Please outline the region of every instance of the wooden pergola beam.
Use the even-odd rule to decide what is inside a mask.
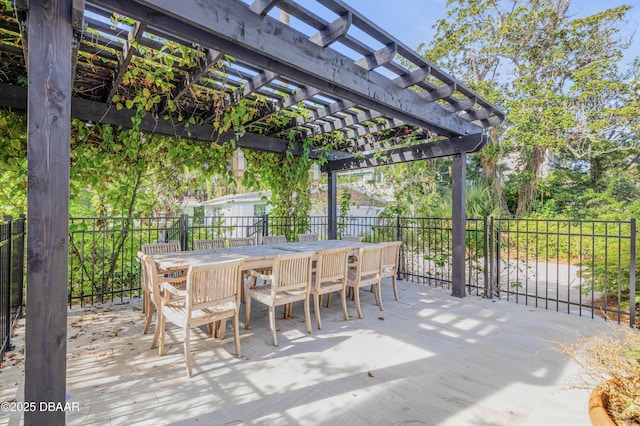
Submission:
[[[462,153],[471,153],[479,151],[487,142],[487,137],[480,133],[465,136],[393,149],[378,153],[373,153],[368,155],[363,158],[354,157],[331,161],[324,165],[322,171],[332,171],[353,170],[386,165],[404,162],[409,162],[433,158],[450,156]]]
[[[72,3],[71,20],[71,24],[73,31],[72,58],[71,76],[72,80],[71,86],[73,87],[73,82],[75,78],[78,56],[80,45],[84,36],[84,20],[85,0],[73,0]]]
[[[172,91],[171,98],[175,103],[186,94],[187,94],[193,85],[199,82],[202,77],[209,73],[209,72],[220,60],[224,58],[224,53],[210,49],[205,54],[205,56],[201,64],[194,70],[190,72],[183,78],[178,86]],[[167,104],[161,109],[161,113],[165,112],[170,108]]]
[[[282,0],[254,0],[250,7],[252,11],[264,17],[274,6]]]
[[[211,3],[187,0],[177,3],[172,0],[138,0],[127,2],[112,0],[96,0],[95,3],[134,19],[143,21],[153,17],[155,27],[181,34],[185,37],[204,46],[225,52],[233,56],[291,78],[308,85],[383,113],[388,116],[408,121],[445,136],[454,136],[479,132],[479,127],[457,116],[449,113],[436,103],[426,101],[413,91],[400,87],[384,76],[373,71],[368,72],[347,57],[329,48],[323,48],[308,40],[306,36],[273,18],[256,14],[245,4],[230,0],[221,0]]]
[[[115,77],[108,95],[107,101],[110,102],[113,97],[116,93],[128,69],[130,63],[135,53],[135,47],[131,45],[134,40],[136,44],[139,43],[146,28],[146,23],[144,23],[137,21],[133,29],[128,33],[128,39],[123,46],[122,57],[119,64],[118,71]]]
[[[146,133],[177,137],[204,142],[221,144],[236,138],[235,131],[230,131],[220,133],[211,125],[191,124],[188,129],[176,119],[170,121],[155,117],[151,114],[147,114],[140,123],[140,130]],[[133,110],[124,109],[118,111],[114,106],[81,98],[72,98],[71,105],[71,117],[88,122],[105,123],[126,128],[132,128],[131,118],[136,114]],[[246,133],[236,140],[236,145],[243,148],[279,154],[290,152],[297,156],[303,155],[304,151],[302,143],[294,141],[289,141],[257,134]],[[10,108],[18,112],[27,112],[27,88],[6,84],[0,84],[0,92],[3,96],[0,100],[0,106]],[[310,158],[316,158],[317,154],[311,153]]]

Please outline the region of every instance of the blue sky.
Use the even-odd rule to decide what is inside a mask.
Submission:
[[[446,0],[342,0],[362,13],[370,20],[411,48],[415,49],[422,42],[427,43],[432,39],[434,32],[432,27],[438,19],[446,18]],[[630,31],[636,30],[633,44],[625,56],[624,62],[629,62],[635,57],[640,55],[640,0],[573,0],[570,9],[577,17],[587,16],[606,9],[624,4],[634,6],[628,15],[630,19],[626,28]]]

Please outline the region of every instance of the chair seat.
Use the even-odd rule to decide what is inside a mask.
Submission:
[[[236,304],[233,302],[228,302],[226,303],[202,309],[192,311],[190,322],[193,325],[210,323],[213,320],[217,320],[217,318],[227,318],[233,315],[236,309]],[[183,318],[187,315],[185,303],[176,303],[162,308],[165,315],[169,320]]]
[[[258,286],[253,287],[249,290],[253,298],[265,304],[270,305],[272,304],[279,305],[290,303],[305,299],[306,290],[284,291],[277,293],[274,302],[271,292],[271,284]]]
[[[360,286],[363,286],[370,285],[369,283],[372,281],[376,281],[371,284],[373,284],[377,283],[377,278],[376,274],[371,274],[369,275],[362,275],[360,278]],[[349,270],[348,276],[348,280],[347,285],[352,285],[356,283],[357,279],[357,275],[356,271],[352,270]]]
[[[315,294],[325,294],[331,292],[338,291],[342,291],[343,287],[343,283],[342,280],[332,281],[324,282],[320,283],[319,290],[315,285],[311,287],[311,292]]]
[[[384,277],[386,277],[391,276],[396,274],[396,268],[390,267],[383,267],[381,272],[381,276]]]

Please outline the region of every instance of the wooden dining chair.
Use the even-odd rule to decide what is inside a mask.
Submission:
[[[381,311],[383,310],[380,285],[381,280],[382,258],[382,253],[383,247],[379,245],[370,245],[372,246],[361,247],[358,251],[358,259],[355,268],[350,268],[347,281],[347,286],[353,289],[358,318],[362,318],[362,313],[360,303],[360,293],[359,288],[371,285],[375,295],[376,301]]]
[[[215,239],[195,240],[193,242],[193,250],[211,250],[217,248],[225,248],[225,238],[213,238]]]
[[[319,253],[313,278],[310,292],[314,303],[314,308],[318,329],[322,329],[322,325],[320,315],[320,308],[322,295],[326,294],[330,294],[337,291],[341,293],[342,304],[345,320],[348,320],[348,315],[346,301],[346,293],[345,289],[347,281],[348,271],[348,259],[350,248],[342,248],[340,249],[324,250]]]
[[[237,238],[229,238],[229,247],[230,247],[255,246],[256,244],[256,239],[253,237],[239,237]]]
[[[159,335],[160,310],[163,294],[162,283],[166,283],[180,290],[186,289],[186,280],[182,277],[168,277],[162,274],[158,274],[157,267],[155,262],[150,255],[147,255],[142,252],[137,253],[142,265],[142,277],[143,291],[146,296],[142,301],[148,305],[144,308],[145,318],[145,325],[143,329],[143,334],[147,334],[149,330],[153,317],[154,312],[157,311],[156,327],[151,347],[152,348],[156,347]],[[181,298],[173,298],[177,300]]]
[[[179,241],[172,241],[164,243],[141,244],[141,251],[145,254],[151,255],[154,254],[160,254],[176,252],[181,252],[181,246]]]
[[[353,242],[362,242],[363,238],[364,237],[349,235],[342,235],[341,238],[342,241]],[[357,261],[357,255],[353,254],[349,256],[349,262],[352,267],[355,267],[355,265]]]
[[[183,346],[188,377],[192,377],[190,339],[191,328],[207,325],[212,329],[211,325],[218,321],[224,322],[228,317],[233,319],[234,340],[237,357],[241,357],[239,330],[240,280],[240,271],[241,259],[222,262],[190,266],[187,273],[186,290],[179,290],[163,282],[164,295],[162,299],[161,314],[159,355],[163,355],[167,320],[183,328]],[[171,296],[184,296],[184,303],[180,304],[171,301]]]
[[[397,275],[399,264],[399,259],[400,249],[402,245],[402,241],[394,241],[390,242],[379,243],[383,248],[382,260],[381,277],[382,278],[390,277],[392,281],[392,286],[394,294],[396,300],[399,300],[396,279],[397,281]]]
[[[250,270],[250,280],[247,288],[245,329],[249,329],[252,299],[269,306],[269,323],[274,347],[278,345],[275,322],[275,307],[278,306],[291,304],[297,301],[304,301],[305,321],[308,333],[312,333],[310,320],[309,301],[311,282],[311,266],[313,253],[299,253],[290,255],[276,256],[271,274],[266,275],[254,270]],[[258,278],[264,281],[264,285],[255,286]]]
[[[305,242],[318,241],[319,239],[319,235],[315,233],[309,233],[305,234],[299,234],[298,237],[298,241],[301,242]]]
[[[145,254],[149,255],[170,253],[177,252],[181,252],[181,246],[179,241],[170,241],[165,243],[160,243],[142,244],[140,251]],[[146,312],[147,307],[149,307],[151,302],[147,298],[147,293],[143,292],[143,300],[142,307],[143,313],[147,313]],[[183,275],[180,273],[172,273],[166,276],[174,278]],[[164,274],[163,271],[160,271],[161,274]]]
[[[268,244],[276,244],[287,243],[287,241],[286,236],[282,235],[272,235],[270,236],[263,236],[262,239],[262,243],[263,245]]]

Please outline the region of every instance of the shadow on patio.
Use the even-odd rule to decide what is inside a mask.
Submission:
[[[232,335],[229,323],[225,341],[207,339],[204,330],[192,333],[194,378],[186,378],[179,328],[168,326],[166,354],[162,357],[149,348],[153,334],[142,335],[143,319],[138,298],[126,303],[69,310],[67,381],[68,401],[79,402],[80,410],[67,413],[67,424],[202,424],[211,425],[248,424],[371,425],[375,424],[574,425],[589,424],[586,409],[588,391],[568,388],[577,374],[577,366],[551,348],[550,340],[573,341],[575,332],[607,327],[601,321],[475,297],[452,298],[448,291],[398,281],[401,301],[394,301],[389,281],[383,286],[384,312],[378,310],[372,293],[363,290],[363,319],[344,320],[336,297],[331,308],[322,310],[324,328],[307,335],[301,306],[295,305],[293,319],[277,319],[280,347],[272,347],[265,307],[253,306],[251,330],[241,329],[242,359],[235,358]],[[0,400],[23,400],[23,366],[22,357],[24,326],[20,324],[14,341],[19,348],[9,357],[1,374]],[[19,425],[21,415],[14,413],[0,421]],[[350,315],[356,315],[353,303],[349,302]]]

